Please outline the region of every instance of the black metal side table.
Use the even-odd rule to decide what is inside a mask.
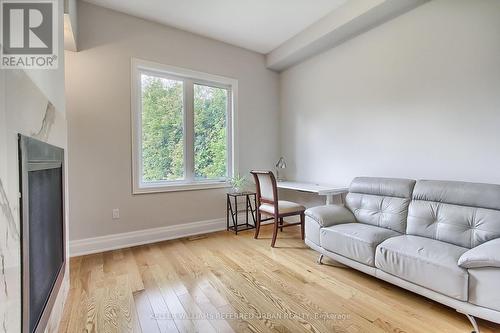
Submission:
[[[227,193],[227,231],[232,231],[238,234],[238,232],[255,228],[256,222],[256,211],[257,205],[255,192],[241,192],[239,193]],[[238,218],[238,214],[245,213],[245,223],[239,223]],[[239,209],[238,205],[243,203],[241,199],[238,198],[244,198],[245,209]],[[250,224],[249,213],[254,224]]]

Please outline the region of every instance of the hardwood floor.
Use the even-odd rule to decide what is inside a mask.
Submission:
[[[409,332],[469,333],[472,329],[466,318],[449,308],[351,269],[335,267],[317,264],[317,253],[307,248],[300,239],[300,228],[288,228],[278,235],[276,248],[270,248],[271,226],[262,226],[260,239],[254,241],[252,230],[236,235],[225,231],[201,237],[170,241],[79,257],[71,259],[71,288],[59,332],[263,332]],[[480,321],[482,333],[500,332],[500,325]]]

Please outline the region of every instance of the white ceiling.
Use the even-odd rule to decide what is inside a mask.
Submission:
[[[266,54],[346,2],[348,0],[140,0],[85,0],[91,3],[132,15],[209,37],[258,52]]]

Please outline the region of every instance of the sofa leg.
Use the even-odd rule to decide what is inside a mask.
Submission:
[[[321,265],[322,264],[322,260],[324,256],[323,254],[320,254],[317,260],[317,263]]]
[[[474,330],[470,333],[480,333],[480,330],[478,325],[474,317],[466,313],[463,313],[459,311],[456,311],[463,314],[469,319],[469,320],[472,325]]]

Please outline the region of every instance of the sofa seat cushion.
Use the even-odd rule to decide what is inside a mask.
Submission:
[[[483,307],[489,308],[500,312],[500,289],[498,286],[500,279],[500,269],[492,267],[484,267],[482,268],[473,268],[468,270],[469,276],[469,297],[468,301],[473,304]]]
[[[305,207],[299,204],[293,202],[281,200],[279,200],[278,203],[278,208],[279,214],[284,214],[298,212],[305,211]],[[270,204],[264,203],[259,207],[260,211],[271,214],[271,215],[274,214],[274,206]]]
[[[397,237],[388,239],[380,244],[376,249],[375,262],[376,267],[385,272],[405,280],[448,296],[463,301],[467,301],[468,297],[468,271],[458,266],[458,258],[469,249],[425,237],[406,235]]]
[[[320,245],[325,249],[353,260],[370,266],[374,266],[375,252],[376,247],[385,240],[389,238],[401,235],[400,233],[387,229],[367,224],[359,223],[347,223],[324,228],[320,230]]]

